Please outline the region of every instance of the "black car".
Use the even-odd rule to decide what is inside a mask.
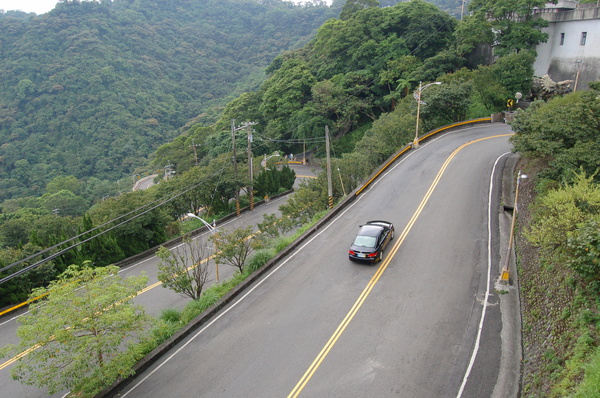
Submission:
[[[349,250],[349,259],[355,261],[361,261],[373,263],[377,261],[382,261],[384,250],[388,244],[394,237],[394,227],[392,223],[385,221],[375,220],[369,221],[365,224],[361,225],[357,235]]]

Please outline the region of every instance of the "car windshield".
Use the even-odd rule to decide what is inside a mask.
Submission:
[[[358,235],[355,240],[354,243],[355,246],[366,247],[371,248],[375,247],[376,243],[376,237],[370,236]]]

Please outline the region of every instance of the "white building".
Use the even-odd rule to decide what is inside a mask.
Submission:
[[[581,89],[587,89],[589,82],[600,80],[600,8],[599,3],[587,4],[579,4],[574,1],[565,1],[561,0],[556,4],[548,3],[545,9],[541,10],[541,16],[551,24],[543,30],[549,34],[548,41],[537,46],[536,50],[538,54],[534,67],[536,76],[542,76],[548,74],[553,81],[573,80],[575,83],[571,86],[574,90]]]

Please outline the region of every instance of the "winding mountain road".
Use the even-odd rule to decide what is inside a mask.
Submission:
[[[339,215],[210,322],[199,329],[132,382],[119,396],[126,397],[376,397],[483,397],[506,396],[506,388],[499,393],[502,353],[502,331],[501,294],[494,289],[500,262],[498,230],[499,193],[502,165],[510,153],[510,127],[500,124],[466,128],[432,140],[406,156]],[[359,224],[370,219],[386,219],[396,224],[396,236],[383,261],[374,266],[352,263],[347,259],[347,249]],[[514,380],[505,383],[514,388]]]
[[[500,208],[499,190],[503,166],[510,153],[510,128],[502,123],[468,127],[430,140],[397,161],[388,171],[330,222],[218,314],[145,371],[116,396],[127,397],[391,397],[511,397],[517,370],[505,371],[514,364],[506,358],[505,330],[517,327],[503,316],[502,295],[494,286],[501,267]],[[397,234],[387,249],[383,261],[372,266],[349,262],[346,252],[359,224],[371,219],[392,220]],[[163,288],[138,298],[154,315],[162,308],[182,307],[184,299]],[[39,390],[19,385],[8,377],[9,365],[0,369],[0,389],[13,397],[47,397]],[[156,259],[152,258],[124,270],[124,274],[145,271],[155,281]],[[263,218],[255,211],[232,222],[254,225]],[[0,326],[1,344],[12,339],[5,323]],[[274,200],[265,206],[278,207]]]

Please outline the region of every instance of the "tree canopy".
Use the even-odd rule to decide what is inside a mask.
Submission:
[[[62,276],[48,287],[35,290],[31,297],[46,297],[30,305],[29,312],[19,319],[20,324],[17,333],[21,340],[18,346],[3,348],[4,353],[13,352],[20,353],[25,352],[12,371],[12,375],[26,384],[46,388],[50,394],[66,389],[83,392],[85,396],[91,396],[108,383],[131,373],[133,364],[141,357],[132,348],[145,331],[150,321],[141,307],[132,305],[132,298],[147,284],[147,278],[143,276],[120,279],[117,267],[93,268],[85,265],[81,267],[71,266]]]
[[[91,177],[113,182],[147,164],[147,157],[160,145],[176,137],[180,128],[198,115],[206,126],[214,122],[225,103],[241,92],[256,88],[264,78],[262,71],[277,54],[306,42],[323,21],[334,16],[334,10],[321,3],[298,6],[282,0],[259,2],[251,0],[164,1],[160,0],[132,1],[96,1],[62,1],[48,14],[17,19],[12,13],[0,14],[0,200],[31,195],[43,195],[46,184],[56,177],[73,176],[83,181]]]
[[[577,92],[561,97],[554,98],[547,102],[539,101],[534,102],[530,108],[517,114],[512,125],[516,133],[513,139],[516,150],[529,156],[547,161],[549,166],[543,173],[544,178],[555,183],[573,181],[577,172],[583,171],[588,175],[599,181],[598,171],[600,167],[600,137],[598,133],[600,129],[600,103],[598,85],[591,84],[592,90],[584,92]]]
[[[496,54],[501,56],[524,50],[534,50],[537,45],[547,40],[548,34],[540,30],[548,25],[548,21],[539,17],[534,11],[545,7],[547,0],[474,0],[469,3],[470,15],[465,18],[464,23],[468,27],[460,37],[461,43],[486,42],[493,46]],[[473,32],[480,32],[481,35],[474,36]]]

